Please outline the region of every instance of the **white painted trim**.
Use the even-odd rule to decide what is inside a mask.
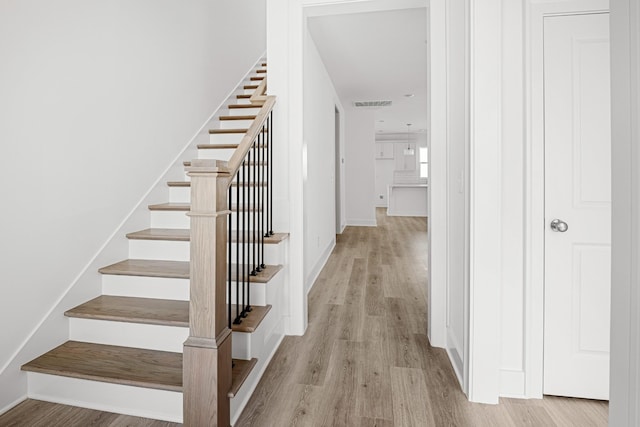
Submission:
[[[2,408],[0,408],[0,415],[1,415],[13,408],[24,401],[28,398],[26,394],[25,394],[15,400]]]
[[[366,219],[347,219],[347,226],[360,226],[377,227],[377,222],[376,220]]]
[[[336,244],[336,240],[334,237],[324,250],[321,255],[318,261],[315,265],[311,270],[309,274],[305,283],[305,287],[307,295],[310,292],[322,270],[326,264],[334,249]]]
[[[39,373],[29,372],[29,398],[67,405],[127,415],[179,423],[182,423],[182,393],[178,392],[140,387],[61,376]]]
[[[471,401],[494,404],[498,403],[500,385],[499,376],[500,352],[501,256],[501,150],[501,130],[502,10],[501,0],[471,0],[469,12],[470,25],[469,42],[470,63],[469,72],[470,137],[469,160],[469,268],[468,355],[465,359],[466,372],[468,376],[468,396]]]
[[[266,359],[258,373],[257,380],[252,383],[250,388],[245,397],[238,407],[236,412],[233,416],[231,422],[231,426],[234,426],[247,404],[249,400],[252,396],[255,390],[271,361],[276,352],[279,348],[281,344],[285,337],[285,335],[281,335],[277,343]]]
[[[577,14],[608,11],[608,0],[556,0],[551,2],[542,0],[527,0],[527,14],[525,36],[525,197],[525,218],[524,277],[525,299],[524,340],[524,361],[525,379],[524,398],[543,398],[544,323],[544,229],[545,225],[544,212],[544,119],[543,52],[543,21],[545,16]]]
[[[448,241],[447,182],[448,178],[447,141],[447,84],[446,0],[430,0],[428,12],[427,36],[428,46],[428,92],[429,100],[428,109],[427,142],[431,159],[430,166],[430,184],[428,188],[428,276],[427,294],[429,303],[428,314],[428,329],[427,334],[431,345],[435,347],[446,347],[446,318],[448,275]]]
[[[500,369],[500,397],[517,398],[522,398],[522,392],[525,387],[525,372],[520,370],[514,370]]]
[[[636,0],[611,0],[611,42],[612,112],[612,292],[610,386],[609,424],[613,426],[640,426],[640,316],[640,209],[640,128],[640,6]]]

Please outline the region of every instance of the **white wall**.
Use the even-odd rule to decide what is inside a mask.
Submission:
[[[49,2],[45,0],[1,2],[0,9],[0,94],[0,137],[3,153],[0,159],[3,210],[1,214],[3,295],[0,299],[0,321],[3,325],[0,350],[0,410],[26,393],[26,378],[17,371],[23,354],[13,357],[48,314],[57,326],[35,336],[41,345],[65,339],[67,332],[62,314],[63,308],[55,304],[80,276],[76,288],[79,295],[99,292],[99,277],[96,271],[80,274],[158,178],[264,51],[264,1],[192,1],[184,4],[167,0],[115,1],[106,2],[71,0]],[[127,256],[124,242],[118,245],[122,259]],[[252,29],[247,32],[238,31],[238,22]]]
[[[353,107],[346,107],[345,112],[345,173],[346,195],[346,225],[361,226],[375,226],[376,222],[374,197],[375,193],[375,133],[374,122],[375,118],[373,110],[357,110]]]
[[[611,0],[610,4],[612,100],[612,245],[611,350],[609,426],[640,426],[640,391],[637,386],[640,381],[640,322],[638,316],[640,309],[640,279],[638,268],[640,261],[640,218],[639,211],[640,178],[637,172],[640,167],[640,136],[638,126],[640,122],[640,53],[640,8],[636,0]]]
[[[335,245],[336,225],[335,192],[335,112],[336,106],[341,109],[338,98],[329,75],[324,65],[310,33],[306,30],[304,50],[304,148],[305,157],[304,194],[304,239],[305,288],[308,292]]]
[[[501,380],[501,395],[520,397],[524,395],[524,304],[524,195],[524,82],[523,57],[524,35],[524,6],[522,1],[502,1],[503,12],[502,27],[502,68],[501,72],[503,109],[501,126],[502,140],[509,142],[502,144],[501,159],[501,235],[502,251],[501,255],[502,273],[500,280],[502,297],[501,310],[501,354],[500,358]]]

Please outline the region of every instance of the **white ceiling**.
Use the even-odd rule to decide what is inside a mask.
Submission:
[[[426,80],[427,75],[426,12],[423,8],[309,17],[308,28],[329,73],[342,103],[346,108],[355,101],[392,100],[394,106],[375,109],[376,119],[376,132],[381,133],[407,132],[407,123],[412,123],[411,131],[425,131],[427,122],[426,109],[427,105]],[[411,99],[404,96],[413,93]]]

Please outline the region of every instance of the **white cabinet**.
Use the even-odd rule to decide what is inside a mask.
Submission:
[[[394,157],[394,144],[392,143],[376,143],[376,159],[393,159]]]

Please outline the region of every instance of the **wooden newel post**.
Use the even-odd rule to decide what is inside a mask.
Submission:
[[[184,344],[183,365],[183,411],[184,425],[190,427],[230,427],[230,400],[228,396],[231,386],[232,359],[231,352],[231,331],[228,326],[226,311],[226,272],[227,268],[226,251],[227,219],[230,213],[227,202],[227,191],[230,177],[226,162],[215,160],[194,160],[187,170],[191,180],[190,241],[190,305],[189,318],[190,330],[189,337]]]

